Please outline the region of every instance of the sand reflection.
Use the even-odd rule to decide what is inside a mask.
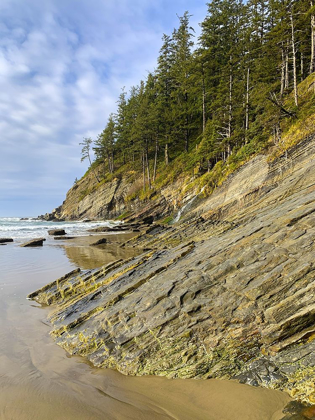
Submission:
[[[78,357],[69,357],[66,352],[55,344],[49,335],[50,328],[46,321],[49,309],[38,307],[25,299],[26,295],[74,268],[77,264],[86,269],[114,259],[128,256],[125,249],[121,249],[118,244],[113,244],[105,250],[86,247],[76,241],[64,249],[58,245],[37,250],[8,247],[3,253],[5,264],[2,268],[0,303],[0,420],[149,420],[276,420],[282,418],[281,411],[289,400],[288,396],[280,392],[250,387],[227,381],[169,380],[164,378],[148,377],[126,377],[114,371],[95,369]]]

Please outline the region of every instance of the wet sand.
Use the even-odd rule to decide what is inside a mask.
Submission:
[[[26,300],[25,296],[29,293],[62,275],[79,265],[83,268],[90,268],[121,256],[115,255],[114,245],[106,252],[106,248],[91,253],[90,247],[84,247],[85,239],[77,239],[65,247],[61,244],[48,244],[42,248],[32,249],[20,248],[13,244],[0,248],[0,420],[7,420],[82,420],[114,419],[151,420],[170,419],[189,420],[278,420],[282,418],[282,409],[290,400],[288,396],[280,392],[246,386],[230,381],[210,380],[206,381],[192,380],[172,380],[154,377],[126,377],[114,371],[97,369],[84,362],[82,358],[68,356],[65,351],[57,346],[49,336],[49,326],[46,322],[48,310]],[[127,258],[127,251],[123,249],[123,255]]]

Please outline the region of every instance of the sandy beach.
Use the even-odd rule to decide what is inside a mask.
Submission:
[[[113,244],[97,249],[88,245],[95,237],[87,236],[68,241],[52,242],[41,248],[33,249],[23,249],[14,244],[2,247],[0,256],[2,269],[0,285],[0,420],[61,419],[69,420],[76,419],[158,420],[167,419],[190,420],[278,420],[283,417],[282,409],[291,400],[286,394],[276,391],[246,386],[232,381],[210,380],[173,380],[157,377],[126,377],[115,371],[95,369],[79,357],[71,357],[54,343],[49,334],[50,329],[46,320],[49,310],[26,300],[26,295],[78,266],[84,269],[95,267],[116,259],[129,256],[127,251],[120,248],[117,242],[126,240],[123,236],[115,235],[112,239]]]

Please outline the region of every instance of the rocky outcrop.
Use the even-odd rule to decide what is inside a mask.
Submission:
[[[31,297],[41,303],[56,305],[50,319],[53,326],[52,337],[70,353],[85,356],[96,366],[114,368],[126,374],[140,375],[153,374],[186,378],[192,377],[205,378],[216,377],[235,378],[245,383],[286,390],[292,397],[315,403],[314,375],[315,371],[315,253],[315,139],[309,138],[272,163],[266,156],[257,156],[230,178],[207,200],[199,204],[181,224],[168,227],[154,225],[124,245],[148,248],[152,250],[127,261],[120,260],[98,269],[72,274],[34,293]]]
[[[102,238],[100,239],[95,242],[89,245],[92,246],[97,246],[107,244],[108,240],[106,238]]]
[[[68,192],[65,200],[62,205],[55,209],[50,213],[40,216],[39,219],[50,221],[79,220],[79,221],[94,220],[106,220],[113,219],[123,215],[125,220],[130,221],[147,220],[147,222],[160,219],[173,213],[180,204],[179,198],[182,194],[182,187],[185,181],[184,178],[171,185],[166,187],[159,191],[152,192],[154,199],[142,201],[134,196],[136,191],[141,190],[142,182],[127,173],[122,176],[115,178],[111,181],[96,183],[94,175],[88,174],[75,184]]]
[[[37,238],[29,241],[20,245],[22,247],[36,247],[43,246],[43,242],[47,240],[44,238]]]
[[[51,236],[59,236],[66,235],[66,233],[64,229],[55,229],[51,230],[48,230],[48,234]]]
[[[7,243],[15,241],[11,238],[0,238],[0,244],[4,244]]]

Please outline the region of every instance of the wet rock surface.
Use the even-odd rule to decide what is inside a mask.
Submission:
[[[231,178],[180,225],[166,226],[154,224],[124,245],[151,249],[145,253],[128,261],[120,260],[98,269],[71,274],[34,293],[29,297],[43,304],[54,305],[50,320],[53,326],[52,337],[70,353],[84,356],[96,366],[114,368],[125,374],[140,375],[151,374],[185,378],[236,378],[244,383],[285,390],[294,398],[311,404],[315,404],[315,262],[315,144],[313,139],[309,139],[274,162],[268,162],[265,156],[257,157]],[[305,418],[305,412],[287,412],[285,419]]]
[[[43,242],[47,240],[44,238],[37,238],[29,241],[20,245],[22,247],[36,247],[43,246]]]
[[[9,243],[15,241],[11,238],[0,238],[0,244],[4,244]]]
[[[72,236],[65,236],[61,235],[63,236],[56,236],[55,235],[54,240],[67,240],[74,239],[74,237]]]
[[[91,246],[95,246],[107,244],[108,240],[106,238],[102,238],[100,239],[95,242],[89,245]]]
[[[61,236],[66,235],[66,233],[64,229],[55,229],[51,230],[48,230],[48,234],[52,236]]]

